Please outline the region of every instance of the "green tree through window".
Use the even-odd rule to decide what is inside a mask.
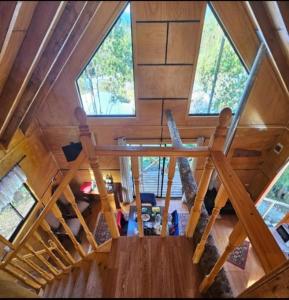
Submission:
[[[89,115],[105,116],[122,115],[135,115],[135,110],[133,70],[132,47],[131,24],[130,6],[129,3],[120,16],[105,39],[79,77],[77,83],[85,112]]]
[[[245,68],[239,58],[230,42],[225,35],[222,29],[209,6],[207,6],[201,42],[192,97],[190,109],[190,114],[217,114],[225,107],[230,107],[234,113],[237,109],[243,92],[248,75]]]

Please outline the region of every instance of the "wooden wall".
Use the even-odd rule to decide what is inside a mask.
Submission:
[[[16,243],[33,222],[39,209],[42,205],[41,200],[45,201],[45,198],[50,195],[50,191],[52,179],[58,174],[58,166],[52,154],[46,146],[42,132],[38,124],[34,123],[30,127],[26,135],[24,135],[19,131],[17,132],[7,150],[0,150],[0,178],[6,174],[16,164],[20,161],[19,165],[23,170],[27,177],[27,182],[31,190],[39,200],[37,206],[28,219],[27,223],[22,228],[15,240]]]
[[[133,38],[135,74],[136,118],[89,118],[89,124],[100,144],[115,144],[117,137],[124,136],[129,140],[143,140],[151,143],[169,140],[169,135],[164,114],[166,108],[172,109],[183,140],[190,143],[199,136],[204,136],[207,142],[216,125],[217,117],[196,117],[188,116],[188,112],[205,11],[205,2],[185,1],[187,2],[146,1],[142,2],[132,2]],[[270,59],[266,58],[263,63],[236,132],[229,154],[233,166],[240,178],[255,198],[283,163],[289,146],[287,142],[287,130],[289,110],[289,100],[276,75]],[[74,80],[85,65],[117,16],[124,7],[125,2],[110,1],[102,3],[86,30],[80,42],[75,49],[57,81],[38,113],[38,120],[47,143],[62,170],[67,170],[67,164],[60,146],[79,141],[77,123],[73,115],[75,107],[81,105]],[[241,1],[233,2],[213,2],[212,5],[222,21],[245,64],[250,69],[254,60],[259,44],[255,28],[247,12],[245,4]],[[101,168],[106,172],[112,171],[118,177],[119,163],[117,158],[101,159]],[[78,177],[79,182],[89,178],[88,166],[84,165],[79,172]],[[285,144],[282,155],[276,156],[272,149],[279,140]],[[199,161],[197,168],[200,174],[203,163]],[[251,152],[246,154],[246,150],[254,150],[254,157]]]

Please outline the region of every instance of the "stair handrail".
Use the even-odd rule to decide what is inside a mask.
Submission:
[[[67,186],[73,178],[76,172],[80,166],[83,162],[85,158],[83,151],[81,151],[76,160],[71,163],[69,170],[53,194],[50,198],[48,202],[43,209],[37,219],[19,242],[12,251],[8,253],[4,260],[1,264],[2,267],[4,267],[10,262],[12,258],[14,258],[20,249],[21,249],[34,233],[39,226],[41,222],[45,217],[47,213],[48,213],[59,198]]]

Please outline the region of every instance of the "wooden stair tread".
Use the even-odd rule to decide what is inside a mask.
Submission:
[[[91,264],[91,265],[85,291],[84,298],[101,298],[102,296],[102,281],[100,272],[99,267],[96,261],[94,260]]]
[[[45,293],[45,298],[54,298],[56,292],[59,284],[59,281],[56,279],[53,280],[53,281],[48,284],[52,286],[49,289],[49,291],[46,295]]]
[[[199,297],[198,287],[200,276],[196,267],[192,262],[193,246],[191,241],[184,237],[168,237],[164,238],[153,236],[146,236],[141,239],[137,237],[122,237],[113,241],[108,263],[108,267],[105,273],[103,291],[103,297],[147,297]]]
[[[70,298],[71,293],[72,293],[74,282],[74,278],[73,274],[74,275],[72,271],[67,275],[67,282],[66,286],[65,286],[63,291],[62,298]]]
[[[83,298],[84,292],[85,294],[86,284],[86,277],[85,270],[82,268],[77,268],[74,270],[75,276],[76,274],[75,284],[74,284],[72,292],[70,296],[72,298]]]

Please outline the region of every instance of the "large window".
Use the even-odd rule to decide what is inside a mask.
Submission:
[[[135,110],[134,80],[133,69],[132,43],[131,26],[130,3],[128,4],[102,43],[93,56],[88,64],[82,72],[77,80],[77,84],[83,107],[87,115],[94,116],[135,116]]]
[[[270,227],[275,227],[289,212],[289,166],[288,164],[283,173],[263,200],[259,203],[258,208],[259,213],[261,214],[266,224]]]
[[[232,45],[226,36],[223,30],[211,9],[209,5],[207,6],[199,54],[190,107],[190,114],[217,114],[225,107],[230,107],[234,113],[237,109],[243,92],[248,75],[246,70],[239,57],[236,53]]]
[[[13,241],[16,235],[24,223],[30,213],[36,204],[36,200],[30,191],[26,183],[26,177],[25,175],[19,166],[16,166],[5,176],[1,179],[0,184],[0,234],[8,240]]]

